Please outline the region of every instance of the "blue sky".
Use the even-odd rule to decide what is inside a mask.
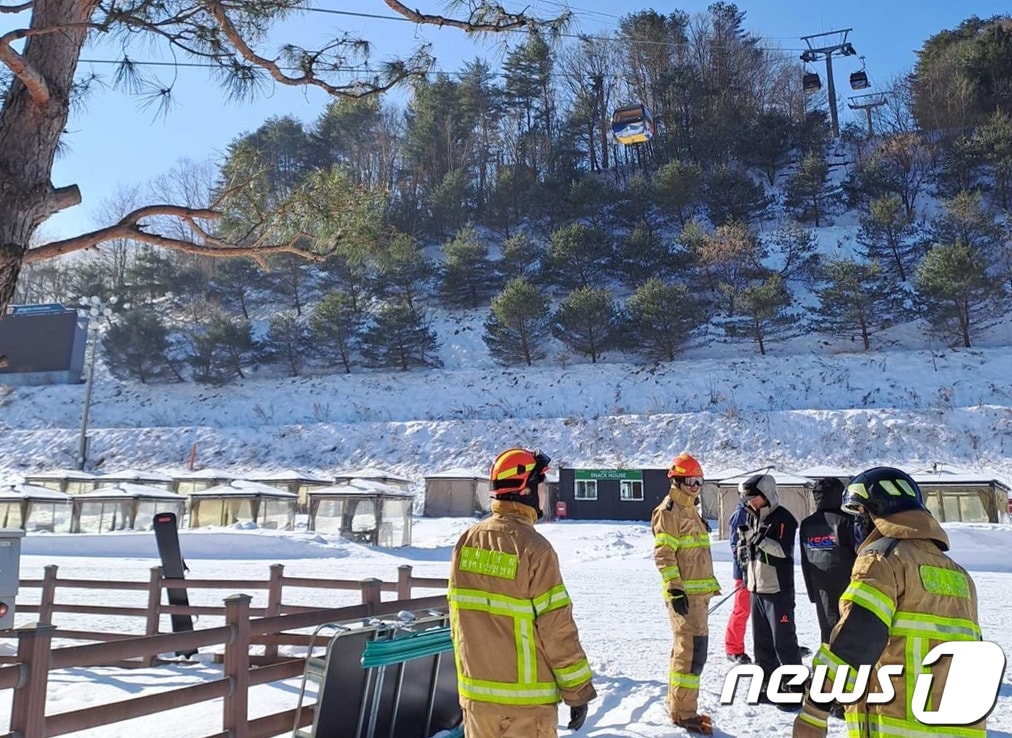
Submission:
[[[279,87],[252,104],[229,103],[204,69],[147,69],[164,81],[176,80],[176,104],[166,117],[155,117],[150,109],[141,109],[137,99],[116,90],[97,90],[71,118],[64,141],[66,149],[56,163],[53,180],[56,186],[77,183],[82,189],[84,204],[51,219],[43,228],[49,238],[70,236],[99,225],[100,206],[120,188],[143,185],[173,168],[181,160],[218,159],[232,139],[256,129],[267,117],[289,114],[311,123],[327,105],[325,95],[319,91]],[[746,27],[758,36],[786,49],[803,49],[800,36],[851,27],[850,41],[866,61],[872,91],[894,76],[912,68],[916,51],[926,38],[944,28],[952,28],[971,15],[986,17],[1007,11],[1007,4],[991,0],[957,3],[950,0],[854,0],[844,3],[813,3],[809,0],[741,0],[737,6],[746,12]],[[472,40],[457,30],[415,26],[407,22],[312,13],[288,20],[262,49],[272,52],[281,42],[292,41],[308,47],[343,30],[373,41],[373,62],[406,54],[420,42],[431,42],[440,70],[452,71],[476,56],[485,56],[495,67],[502,63],[502,51],[492,43]],[[638,5],[617,3],[612,0],[578,0],[571,6],[575,15],[573,32],[605,35],[615,28],[622,14],[646,7],[665,13],[680,9],[690,13],[703,12],[711,0],[685,0]],[[314,7],[389,16],[393,13],[379,0],[313,0]],[[846,75],[860,67],[856,56],[836,63],[838,94],[847,95]],[[105,44],[86,49],[83,59],[116,59],[118,50]],[[164,59],[155,48],[146,45],[129,51],[134,60]],[[554,0],[534,0],[530,7],[542,14],[557,13],[562,3]],[[82,63],[79,70],[111,76],[111,65]],[[439,3],[416,4],[422,12],[439,13],[444,7]],[[506,43],[517,45],[521,37],[512,34]],[[845,121],[850,113],[843,105],[841,115]],[[514,10],[527,4],[505,3]]]

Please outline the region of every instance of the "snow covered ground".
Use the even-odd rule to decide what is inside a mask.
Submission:
[[[539,526],[557,549],[585,649],[590,657],[599,696],[580,735],[596,738],[660,738],[684,733],[667,722],[664,700],[670,635],[652,555],[652,538],[646,523],[569,521]],[[180,541],[193,578],[265,578],[269,563],[283,563],[289,575],[351,579],[375,576],[392,581],[400,564],[410,563],[418,576],[446,577],[451,546],[469,521],[460,519],[424,519],[417,521],[414,547],[393,551],[378,550],[324,536],[257,531],[183,531]],[[40,578],[44,564],[57,563],[61,577],[105,578],[114,559],[117,577],[145,581],[150,567],[157,564],[150,532],[103,535],[101,547],[91,537],[40,535],[26,538],[21,577]],[[971,570],[980,594],[980,622],[986,639],[998,642],[1008,655],[1012,650],[1007,614],[1012,606],[1012,527],[954,524],[948,526],[954,558]],[[135,670],[100,669],[53,672],[47,702],[50,713],[71,710],[221,677],[219,668],[205,653],[197,664]],[[710,660],[702,676],[701,709],[712,712],[717,736],[758,737],[788,735],[791,716],[771,706],[718,705],[719,694],[730,665],[723,657],[723,629],[730,607],[729,602],[710,617]],[[86,738],[197,738],[220,729],[221,702],[217,701],[152,717],[129,720],[105,728],[74,734]],[[253,688],[250,713],[254,717],[295,707],[298,697],[299,679],[283,684]],[[989,720],[989,736],[1012,736],[1012,677],[1006,675],[996,709]],[[813,609],[801,593],[797,613],[800,642],[816,648],[818,628]],[[727,593],[731,584],[730,555],[726,542],[713,542],[717,577]],[[321,593],[320,606],[352,605],[357,595],[352,592]],[[0,700],[0,726],[6,725],[9,707],[8,691]],[[842,722],[831,721],[830,736],[845,736]],[[70,624],[72,615],[57,615],[57,624]],[[208,619],[197,627],[212,627],[220,623]],[[18,624],[32,621],[32,615],[21,615]],[[799,568],[796,585],[804,592]],[[90,556],[77,555],[86,547]],[[82,597],[96,595],[84,589]]]

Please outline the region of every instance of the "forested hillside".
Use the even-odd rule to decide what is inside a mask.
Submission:
[[[614,35],[551,43],[535,33],[508,54],[499,70],[481,60],[414,83],[405,108],[377,97],[335,101],[310,123],[282,117],[233,142],[223,160],[203,167],[186,162],[152,183],[152,190],[190,201],[213,196],[229,206],[215,237],[236,243],[285,242],[311,253],[221,261],[122,240],[83,255],[26,266],[15,301],[75,303],[80,295],[117,296],[121,308],[103,328],[103,356],[113,374],[146,382],[231,382],[264,365],[292,376],[440,366],[433,312],[484,311],[483,341],[502,364],[544,364],[548,335],[565,345],[563,365],[621,354],[644,364],[673,361],[691,345],[719,337],[764,354],[772,345],[809,331],[851,341],[857,351],[880,351],[882,332],[906,322],[923,331],[923,345],[975,346],[982,331],[1007,314],[1012,279],[1009,211],[1012,207],[1012,19],[973,19],[925,40],[916,69],[890,84],[887,105],[876,111],[874,135],[853,124],[832,140],[824,94],[805,95],[800,61],[745,31],[745,15],[732,4],[718,2],[700,17],[640,11],[623,17]],[[624,147],[611,138],[611,112],[631,100],[652,109],[657,130],[649,143]],[[109,213],[130,211],[139,193],[125,193]]]

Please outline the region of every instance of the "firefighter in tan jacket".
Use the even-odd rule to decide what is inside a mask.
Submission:
[[[828,672],[821,692],[829,692],[838,671],[848,665],[847,689],[855,690],[856,666],[873,665],[866,694],[882,692],[876,673],[881,666],[902,666],[902,675],[890,679],[896,698],[885,704],[870,704],[863,698],[846,708],[845,716],[849,738],[878,737],[916,738],[938,736],[985,738],[985,721],[963,726],[927,725],[917,720],[912,709],[913,687],[918,673],[933,674],[927,705],[916,706],[930,710],[939,706],[948,670],[948,658],[926,667],[922,663],[929,650],[943,642],[980,640],[975,584],[966,571],[944,553],[948,548],[948,536],[924,505],[918,483],[899,469],[877,466],[851,479],[842,509],[855,515],[870,514],[871,531],[859,549],[849,586],[841,597],[839,622],[813,659],[813,666],[824,665]],[[802,711],[794,722],[793,738],[819,738],[827,734],[827,705],[815,703],[809,689]]]
[[[492,516],[471,527],[460,537],[452,553],[448,595],[459,691],[466,738],[551,738],[557,736],[558,706],[560,699],[570,706],[569,730],[578,730],[586,719],[588,703],[596,697],[591,671],[573,618],[572,605],[561,576],[557,555],[547,540],[533,528],[541,513],[538,492],[550,459],[541,452],[515,448],[498,455],[490,471]]]
[[[712,596],[719,593],[719,586],[714,576],[708,526],[697,511],[696,504],[703,481],[703,473],[698,461],[688,454],[684,453],[674,459],[668,474],[671,481],[669,494],[652,513],[652,530],[655,537],[654,557],[661,576],[673,640],[669,666],[667,706],[673,723],[691,732],[708,735],[713,734],[710,716],[698,714],[699,679],[707,658],[708,640],[708,603]]]

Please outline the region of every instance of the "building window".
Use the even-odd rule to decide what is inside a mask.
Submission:
[[[644,499],[643,494],[643,482],[640,480],[622,480],[620,488],[620,498],[624,501],[641,501]]]
[[[577,480],[575,483],[575,499],[580,500],[597,500],[597,480]]]

